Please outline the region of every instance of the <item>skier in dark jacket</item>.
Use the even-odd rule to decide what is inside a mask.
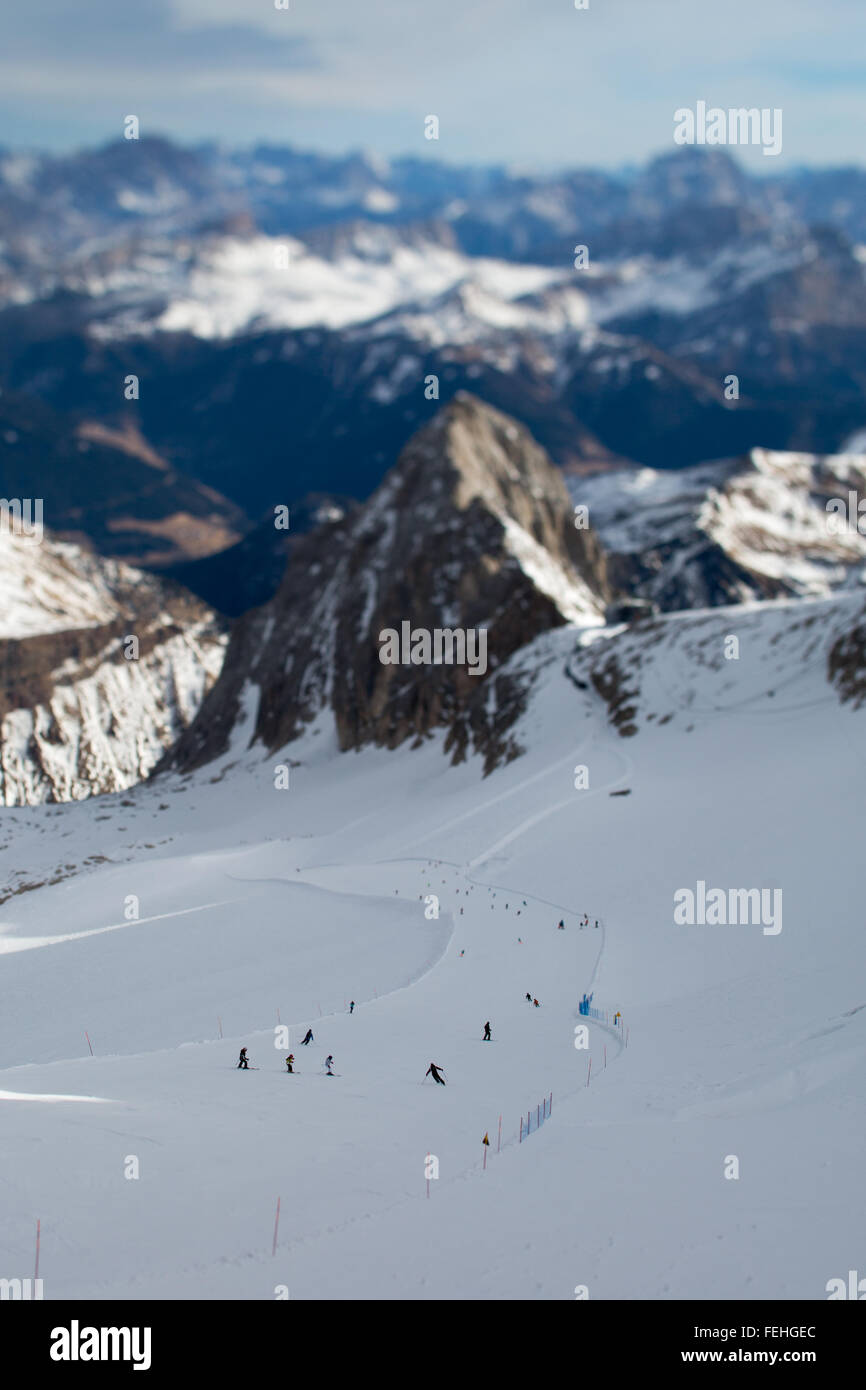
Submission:
[[[491,1025],[489,1021],[487,1021],[484,1026],[484,1033],[483,1040],[491,1040]]]
[[[242,1047],[239,1056],[238,1069],[248,1069],[247,1047]]]
[[[312,1030],[308,1028],[307,1032],[305,1036],[302,1041],[302,1045],[308,1045],[312,1041],[314,1041]]]
[[[434,1082],[442,1085],[446,1084],[443,1078],[440,1074],[441,1068],[432,1062],[431,1063],[425,1075],[432,1075]]]
[[[287,1072],[291,1074],[295,1074],[293,1068],[294,1054],[290,1054],[286,1059]]]
[[[355,1005],[355,1001],[353,1000],[354,1001],[350,1001],[349,1011],[351,1015],[352,1014],[354,1010]]]
[[[525,998],[528,1002],[532,1003],[532,996],[527,992],[525,996]]]

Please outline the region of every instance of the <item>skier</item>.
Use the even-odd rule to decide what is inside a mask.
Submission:
[[[239,1056],[238,1069],[248,1069],[247,1047],[242,1047]]]
[[[442,1085],[446,1084],[442,1076],[440,1076],[441,1067],[431,1062],[431,1063],[425,1075],[432,1075],[434,1082]]]
[[[350,1006],[349,1009],[350,1015],[353,1013],[355,1005],[355,1001],[354,1000],[350,1002]]]
[[[333,1077],[333,1073],[331,1069],[333,1061],[333,1056],[329,1054],[325,1061],[326,1074]]]
[[[558,929],[563,930],[565,929],[565,925],[563,920],[561,918],[558,924]]]
[[[484,1033],[483,1040],[491,1041],[491,1025],[489,1021],[487,1021],[484,1026]]]
[[[596,920],[594,923],[594,927],[597,929],[599,925],[598,921]]]
[[[540,1007],[539,1002],[537,998],[533,998],[533,1004],[536,1008]]]
[[[290,1054],[286,1059],[286,1064],[288,1074],[295,1074],[293,1068],[294,1054]]]
[[[532,1003],[532,997],[528,991],[525,996],[525,998],[528,1002]]]
[[[312,1041],[314,1041],[312,1030],[309,1027],[305,1036],[302,1041],[302,1045],[308,1045]]]

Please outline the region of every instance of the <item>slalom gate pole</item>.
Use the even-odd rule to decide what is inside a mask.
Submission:
[[[549,1109],[548,1114],[552,1113],[552,1097],[553,1093],[551,1091],[549,1099]]]
[[[501,1146],[501,1135],[502,1121],[502,1117],[500,1114],[499,1119],[498,1130],[497,1153],[500,1152]]]
[[[281,1199],[278,1197],[277,1202],[275,1222],[272,1253],[275,1257],[276,1251]]]
[[[34,1279],[38,1281],[39,1273],[40,1245],[41,1225],[41,1220],[37,1219],[35,1267]]]
[[[522,1143],[523,1131],[523,1125],[522,1116],[521,1114],[520,1122],[519,1143]]]
[[[221,1019],[218,1015],[219,1037],[223,1039],[223,1033]]]
[[[85,1029],[85,1035],[87,1039],[90,1052],[90,1056],[94,1056],[91,1042],[89,1038],[89,1035]]]
[[[588,1072],[586,1085],[588,1087],[590,1083],[591,1071],[591,1054],[589,1057]]]
[[[604,1046],[604,1069],[606,1069],[606,1043]]]
[[[540,1127],[541,1121],[541,1113],[540,1115],[541,1108],[539,1104],[537,1107],[537,1128]]]

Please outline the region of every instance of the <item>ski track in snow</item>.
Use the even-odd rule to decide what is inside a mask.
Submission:
[[[193,906],[147,917],[131,919],[101,927],[49,937],[31,937],[13,938],[0,936],[0,954],[14,954],[34,949],[39,949],[145,925],[155,922],[185,916],[228,904],[231,900],[227,899]]]

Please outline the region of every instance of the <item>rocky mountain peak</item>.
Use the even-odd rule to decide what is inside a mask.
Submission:
[[[444,729],[447,748],[459,759],[471,749],[484,752],[488,768],[517,751],[508,732],[522,709],[523,690],[503,668],[512,656],[540,633],[567,622],[599,623],[609,594],[604,556],[592,531],[578,529],[562,478],[526,430],[506,415],[461,392],[409,441],[379,488],[356,514],[317,530],[293,546],[285,578],[274,599],[237,623],[220,680],[177,751],[175,763],[193,767],[223,752],[244,709],[243,690],[251,683],[260,690],[253,737],[273,751],[289,742],[324,708],[332,709],[342,749],[372,743],[391,746]],[[406,624],[410,631],[465,633],[484,633],[485,659],[472,670],[465,659],[423,660],[423,653],[392,664],[381,661],[383,632],[402,633]]]

